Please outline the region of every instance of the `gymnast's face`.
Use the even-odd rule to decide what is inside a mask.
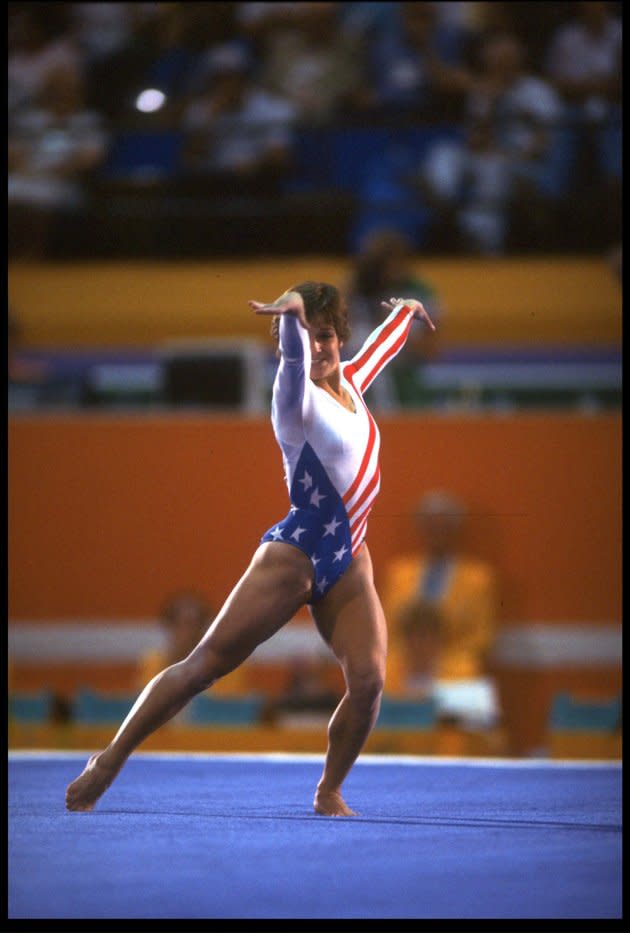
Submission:
[[[312,358],[310,376],[314,381],[325,380],[339,368],[340,362],[340,352],[343,342],[339,340],[334,327],[323,318],[316,318],[311,324],[309,332]]]

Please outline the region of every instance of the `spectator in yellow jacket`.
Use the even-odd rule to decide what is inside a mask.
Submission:
[[[391,694],[419,693],[419,684],[437,681],[473,681],[486,677],[488,654],[493,642],[495,630],[495,571],[487,563],[463,555],[458,548],[466,510],[453,495],[440,491],[431,491],[422,498],[414,514],[424,546],[420,552],[391,559],[386,571],[383,602],[390,634],[390,651],[385,690]]]

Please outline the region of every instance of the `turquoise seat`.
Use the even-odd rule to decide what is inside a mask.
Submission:
[[[43,723],[49,720],[52,709],[53,697],[51,691],[43,690],[33,693],[14,693],[9,695],[9,719],[15,722],[28,723]]]
[[[392,729],[430,730],[436,726],[436,705],[434,699],[430,698],[423,700],[408,700],[383,697],[376,727]]]
[[[263,699],[255,693],[238,697],[214,697],[210,695],[200,694],[191,701],[184,714],[184,718],[187,723],[195,725],[255,725],[260,721]]]
[[[613,732],[621,727],[621,697],[615,697],[610,700],[596,701],[586,701],[578,700],[567,693],[559,693],[554,698],[550,715],[550,726],[552,730],[565,731],[580,731]]]
[[[101,693],[87,689],[82,689],[76,695],[73,706],[73,718],[76,723],[85,725],[103,723],[120,723],[127,715],[136,699],[135,695],[124,696]]]

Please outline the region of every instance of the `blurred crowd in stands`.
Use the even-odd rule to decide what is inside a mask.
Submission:
[[[366,236],[385,226],[403,233],[418,251],[497,256],[516,252],[605,251],[620,241],[621,143],[621,3],[604,2],[358,2],[8,3],[8,183],[11,256],[43,256],[103,249],[108,242],[133,251],[132,224],[154,227],[150,250],[212,250],[221,243],[232,252],[305,250],[358,252]],[[191,231],[188,239],[169,234],[166,228]],[[161,222],[165,230],[162,241],[154,232]]]

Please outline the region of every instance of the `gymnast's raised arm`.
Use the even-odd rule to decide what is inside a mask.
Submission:
[[[273,387],[272,404],[272,421],[277,437],[286,443],[302,446],[304,439],[303,419],[305,401],[311,366],[311,351],[308,324],[302,296],[298,292],[288,291],[271,303],[249,301],[249,306],[256,313],[276,316],[280,319],[277,334],[280,360]]]

